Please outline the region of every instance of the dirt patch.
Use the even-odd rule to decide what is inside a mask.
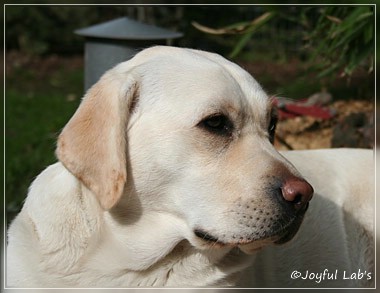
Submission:
[[[83,56],[67,56],[67,57],[56,55],[40,56],[24,54],[17,51],[11,51],[6,54],[6,75],[11,76],[19,69],[24,69],[33,70],[33,72],[37,74],[38,77],[43,78],[49,76],[53,72],[64,68],[69,71],[81,68],[83,68],[84,64],[83,60]]]
[[[374,103],[364,100],[353,100],[349,101],[335,101],[328,107],[336,113],[332,119],[326,120],[319,119],[307,116],[302,116],[279,121],[277,128],[277,139],[275,145],[279,150],[296,149],[309,149],[339,147],[357,147],[372,148],[374,144]]]

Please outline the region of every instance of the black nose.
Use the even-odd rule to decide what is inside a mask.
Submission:
[[[285,201],[293,205],[295,209],[299,209],[305,206],[311,199],[313,195],[314,191],[312,186],[308,182],[303,179],[295,177],[290,178],[286,179],[281,188],[282,195]]]

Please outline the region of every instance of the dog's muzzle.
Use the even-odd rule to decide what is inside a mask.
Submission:
[[[305,214],[309,206],[309,203],[305,203],[307,204],[297,213],[297,215],[291,223],[285,230],[284,228],[284,234],[281,235],[279,239],[274,242],[276,244],[283,244],[289,241],[295,236],[298,231],[303,220]]]
[[[245,219],[236,227],[236,231],[226,231],[220,235],[212,232],[204,227],[194,229],[195,236],[205,244],[214,247],[219,247],[223,246],[236,247],[236,246],[244,248],[243,251],[251,251],[271,243],[282,244],[292,239],[298,231],[313,194],[313,189],[311,185],[303,179],[295,177],[290,177],[282,182],[277,181],[268,188],[268,194],[277,205],[279,213],[276,217],[271,216],[270,212],[259,211],[263,214],[257,214],[257,209],[253,207],[253,211],[249,209],[239,213],[232,213],[231,217],[238,216]],[[247,227],[253,227],[252,230],[247,230]]]

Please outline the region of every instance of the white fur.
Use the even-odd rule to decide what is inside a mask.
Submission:
[[[375,287],[374,228],[374,208],[375,202],[374,193],[374,154],[372,150],[352,149],[325,149],[316,150],[284,152],[283,155],[288,158],[314,187],[315,193],[298,234],[289,242],[280,247],[274,246],[265,248],[257,254],[253,266],[246,271],[242,286],[273,287],[315,287],[337,287],[342,288]],[[323,273],[326,268],[333,277],[331,281],[326,278],[319,282],[317,278],[309,279],[291,279],[290,274],[297,269],[305,278],[306,272],[313,273]],[[359,274],[359,270],[363,272],[372,273],[364,275],[362,279],[349,279],[353,273]]]
[[[178,287],[208,286],[281,287],[330,287],[372,286],[374,281],[373,248],[373,159],[370,150],[330,150],[285,152],[282,157],[269,142],[267,130],[269,121],[270,101],[256,81],[238,66],[215,54],[192,50],[167,47],[155,47],[143,51],[130,60],[107,72],[85,97],[78,111],[62,132],[58,145],[57,154],[60,161],[44,170],[32,184],[23,208],[8,230],[7,265],[7,287],[109,287],[165,286]],[[270,245],[275,239],[259,239],[244,245],[211,245],[195,236],[194,229],[205,229],[226,243],[235,243],[235,237],[247,238],[252,229],[242,224],[241,214],[257,217],[256,208],[269,215],[278,212],[274,200],[266,191],[273,177],[281,179],[287,176],[300,177],[300,173],[313,185],[315,193],[300,230],[293,240],[281,246]],[[353,272],[358,269],[372,271],[372,280],[341,280],[317,282],[290,279],[292,270],[321,272],[325,269]],[[208,115],[221,112],[228,114],[236,125],[230,139],[208,134],[198,123]],[[266,232],[261,228],[253,228],[259,233]],[[259,221],[270,220],[263,216]]]

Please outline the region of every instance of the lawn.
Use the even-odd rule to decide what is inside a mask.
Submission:
[[[46,167],[56,161],[54,153],[57,135],[76,109],[82,96],[83,80],[83,70],[81,64],[74,66],[69,61],[65,62],[54,60],[27,60],[18,64],[20,57],[11,56],[7,61],[5,107],[5,169],[6,205],[8,217],[12,218],[19,210],[26,195],[28,187],[35,177]]]

